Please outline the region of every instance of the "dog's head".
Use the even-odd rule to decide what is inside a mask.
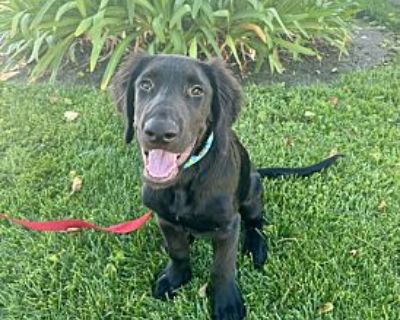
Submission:
[[[226,143],[228,129],[236,119],[240,109],[241,89],[239,84],[221,60],[216,60],[206,63],[183,56],[171,55],[149,55],[140,51],[128,56],[113,79],[111,91],[118,108],[126,116],[125,142],[131,142],[135,133],[143,156],[145,181],[155,187],[164,187],[174,184],[179,178],[184,164],[195,151],[199,149],[212,131],[216,139],[215,143],[222,149]]]

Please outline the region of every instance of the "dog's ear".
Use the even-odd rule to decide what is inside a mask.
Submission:
[[[127,55],[123,62],[121,64],[111,83],[110,92],[114,102],[116,105],[118,110],[124,114],[126,123],[125,138],[126,143],[130,143],[133,139],[134,131],[133,125],[134,119],[134,109],[135,91],[134,84],[136,79],[141,73],[144,68],[152,57],[142,50],[139,49]]]
[[[209,64],[212,74],[212,80],[213,94],[212,105],[213,125],[218,127],[223,126],[231,126],[237,118],[239,114],[242,101],[242,92],[240,84],[231,71],[221,59],[214,59]]]

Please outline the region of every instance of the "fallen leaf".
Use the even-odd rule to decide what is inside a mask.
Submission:
[[[59,257],[55,254],[53,254],[49,256],[48,255],[47,259],[52,262],[56,263],[59,262]]]
[[[284,138],[284,144],[288,147],[293,147],[294,145],[294,140],[288,137],[286,138]]]
[[[381,211],[385,211],[385,210],[387,206],[387,205],[386,203],[383,199],[378,206],[378,209]]]
[[[333,148],[333,150],[332,148],[329,154],[329,158],[330,157],[334,156],[338,154],[338,149],[337,148]]]
[[[205,298],[207,295],[207,287],[208,283],[205,283],[203,286],[202,285],[198,291],[198,293],[201,298]]]
[[[48,99],[51,104],[57,104],[55,103],[59,102],[59,97],[57,96],[49,96]]]
[[[9,72],[0,72],[0,81],[6,81],[18,74],[19,74],[19,71],[11,71]]]
[[[66,111],[64,114],[64,116],[65,120],[69,122],[73,121],[77,119],[79,115],[80,114],[74,111]]]
[[[332,106],[336,107],[337,106],[339,102],[339,98],[336,96],[331,96],[333,97],[329,98],[329,102]]]
[[[80,191],[82,187],[82,181],[81,177],[77,176],[75,177],[74,178],[72,182],[72,188],[71,186],[72,193],[74,193]]]
[[[318,314],[323,314],[328,313],[334,310],[334,306],[333,303],[329,302],[327,303],[326,303],[322,305],[318,308]]]
[[[72,180],[76,175],[77,177],[77,172],[75,170],[71,170],[69,173],[69,176]]]
[[[305,117],[309,119],[313,118],[317,115],[316,114],[310,111],[306,111],[304,114]]]
[[[354,249],[352,250],[350,250],[350,254],[352,257],[356,257],[358,255],[358,251]]]

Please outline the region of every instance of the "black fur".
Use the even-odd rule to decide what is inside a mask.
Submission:
[[[212,303],[212,319],[244,319],[246,311],[239,287],[235,279],[236,269],[236,259],[241,223],[245,229],[243,252],[252,256],[255,268],[262,268],[267,256],[267,246],[261,231],[264,223],[261,178],[265,176],[272,177],[294,174],[302,176],[311,174],[328,166],[336,160],[336,156],[310,167],[302,169],[253,169],[248,154],[231,127],[239,114],[242,98],[241,88],[238,81],[219,59],[206,63],[180,56],[170,55],[149,56],[141,52],[130,55],[121,67],[113,82],[112,88],[113,96],[120,110],[124,112],[126,119],[125,141],[131,142],[135,130],[140,150],[162,149],[179,154],[195,140],[192,154],[201,150],[210,132],[214,132],[215,140],[206,156],[201,161],[187,169],[180,167],[179,173],[173,180],[163,183],[156,183],[144,177],[142,195],[143,203],[157,214],[160,229],[163,235],[170,261],[160,274],[153,287],[153,295],[157,298],[173,297],[178,288],[190,281],[192,275],[189,256],[191,237],[200,236],[211,238],[214,250],[214,261],[211,270],[211,283],[208,290]],[[146,123],[154,118],[179,124],[179,133],[172,143],[165,144],[149,142],[143,129]],[[201,87],[203,94],[192,97],[188,92],[196,85]],[[150,81],[152,87],[144,92],[141,88],[142,81]]]
[[[291,176],[302,177],[306,177],[323,170],[334,164],[337,159],[345,155],[340,154],[336,154],[316,164],[307,167],[299,168],[261,168],[257,169],[261,177],[264,178],[264,177],[273,179],[275,178]]]

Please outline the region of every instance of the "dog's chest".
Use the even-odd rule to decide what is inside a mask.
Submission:
[[[200,194],[197,194],[181,189],[153,190],[144,186],[142,194],[142,198],[145,205],[156,212],[162,218],[173,224],[181,226],[189,231],[203,233],[217,231],[223,229],[228,223],[231,217],[228,207],[230,207],[227,200],[222,196],[208,197],[204,197]]]

